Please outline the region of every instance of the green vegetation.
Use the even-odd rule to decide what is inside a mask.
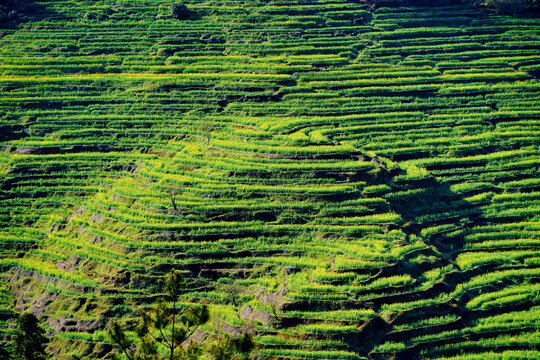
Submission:
[[[48,342],[49,341],[45,335],[45,330],[40,325],[39,320],[34,314],[26,313],[19,316],[17,320],[17,328],[14,333],[13,346],[13,355],[11,356],[6,349],[3,356],[7,359],[41,360],[44,360],[48,358],[45,347]]]
[[[266,360],[299,359],[538,359],[538,326],[540,299],[540,202],[539,19],[534,10],[538,2],[508,1],[362,1],[334,0],[292,1],[142,1],[33,1],[30,10],[0,23],[0,343],[10,352],[18,312],[36,314],[51,340],[45,351],[54,359],[102,359],[117,354],[120,358],[191,357],[227,358],[240,351],[242,334],[253,333],[254,355]],[[172,268],[176,271],[182,292],[170,297],[163,281]],[[116,322],[113,341],[106,330]]]
[[[132,342],[128,338],[124,329],[119,325],[117,321],[113,321],[109,329],[110,338],[120,347],[122,353],[130,360],[139,359],[198,359],[204,350],[206,358],[219,359],[224,360],[233,358],[237,359],[239,354],[248,355],[253,347],[250,334],[242,334],[233,339],[229,336],[216,336],[206,340],[207,344],[203,347],[193,339],[196,331],[209,320],[208,306],[203,305],[178,308],[180,298],[185,286],[185,279],[179,271],[173,269],[167,276],[165,287],[172,306],[161,300],[148,311],[142,310],[140,314],[140,321],[136,329],[138,340],[135,350]]]

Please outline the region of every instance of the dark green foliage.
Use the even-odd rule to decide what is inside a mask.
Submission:
[[[127,352],[130,346],[131,345],[126,336],[121,326],[115,321],[114,321],[109,328],[109,333],[112,339],[122,350],[129,357],[127,358],[131,358],[128,352]]]
[[[184,20],[190,17],[191,13],[189,9],[187,8],[185,4],[181,3],[176,3],[171,5],[171,13],[172,17],[178,20]]]
[[[16,19],[19,15],[27,9],[28,5],[26,0],[0,0],[0,22],[9,21]]]
[[[12,359],[10,354],[7,349],[3,346],[0,346],[0,360],[8,360]]]
[[[39,325],[39,321],[35,315],[28,313],[21,315],[17,321],[18,327],[15,333],[14,340],[14,353],[16,359],[33,360],[42,360],[47,359],[47,355],[45,351],[45,347],[48,341],[45,335],[45,330]]]
[[[540,3],[538,0],[487,0],[485,3],[487,7],[491,8],[495,10],[499,13],[516,14],[524,13],[533,11],[538,12]]]
[[[228,336],[220,336],[211,340],[207,346],[206,350],[212,359],[221,360],[238,359],[242,357],[247,357],[255,345],[250,335],[246,334],[243,334],[235,338]]]
[[[179,271],[173,270],[167,275],[166,281],[166,290],[169,295],[173,301],[176,301],[179,297],[186,284],[185,279]]]

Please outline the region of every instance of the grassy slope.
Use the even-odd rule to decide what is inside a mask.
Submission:
[[[459,353],[485,353],[478,358],[505,355],[531,359],[539,354],[530,347],[538,342],[538,177],[538,19],[494,17],[478,11],[459,8],[408,8],[376,10],[372,20],[363,5],[340,0],[311,3],[249,1],[241,5],[234,1],[189,1],[197,16],[181,23],[168,17],[168,4],[149,1],[39,1],[43,12],[15,30],[6,28],[0,41],[0,122],[4,152],[0,153],[2,267],[12,291],[1,299],[18,298],[16,309],[36,311],[57,334],[50,348],[60,360],[74,354],[97,359],[111,351],[103,332],[109,317],[135,318],[137,309],[159,296],[161,288],[156,279],[173,267],[185,270],[192,280],[186,300],[210,303],[215,316],[236,327],[247,321],[257,332],[260,352],[272,358],[334,358],[449,357]],[[231,303],[231,283],[243,289],[236,304]],[[272,319],[272,304],[278,307],[278,319]],[[220,321],[203,329],[214,332]]]

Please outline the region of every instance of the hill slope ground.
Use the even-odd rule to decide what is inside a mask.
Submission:
[[[449,358],[464,359],[539,358],[539,205],[539,19],[498,16],[463,7],[411,7],[370,9],[357,2],[344,0],[290,1],[243,1],[187,1],[192,17],[178,22],[169,15],[169,3],[146,1],[38,1],[43,11],[16,27],[1,31],[0,48],[0,202],[0,221],[3,333],[9,336],[12,311],[30,310],[43,318],[55,335],[50,349],[57,359],[102,358],[112,351],[105,330],[109,318],[136,319],[137,310],[161,296],[160,278],[172,267],[185,271],[190,280],[186,301],[209,303],[216,321],[202,329],[208,333],[220,328],[233,333],[246,323],[255,330],[260,355],[270,359]]]

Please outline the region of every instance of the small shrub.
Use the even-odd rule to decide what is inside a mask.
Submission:
[[[27,1],[23,0],[0,0],[0,22],[4,22],[15,20],[23,14],[28,8]]]
[[[483,4],[489,8],[494,9],[497,13],[504,14],[528,14],[537,13],[540,9],[540,1],[536,0],[486,0]],[[476,1],[476,4],[482,4],[482,2]]]
[[[526,1],[522,0],[486,0],[486,6],[494,9],[500,13],[512,13],[523,12],[526,7]]]
[[[191,13],[189,9],[187,8],[185,4],[181,3],[176,3],[171,5],[171,13],[172,17],[178,20],[184,20],[190,17]]]
[[[35,315],[28,313],[21,315],[17,321],[18,328],[15,332],[14,339],[14,351],[16,358],[20,358],[28,360],[44,360],[48,357],[44,349],[48,341],[45,335],[45,330],[40,325],[39,321]]]

